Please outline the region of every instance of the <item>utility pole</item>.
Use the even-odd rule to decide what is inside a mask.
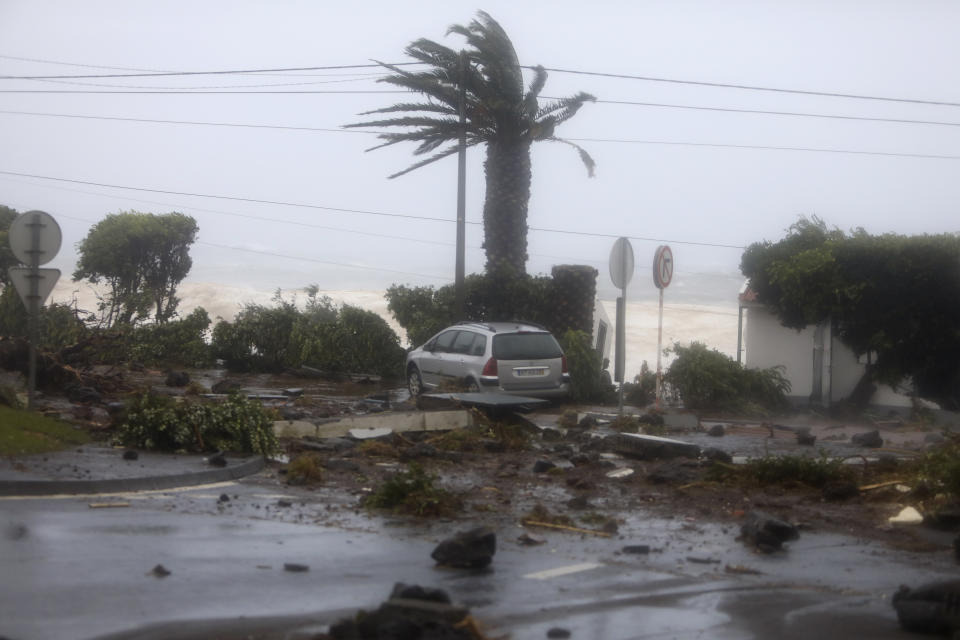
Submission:
[[[463,320],[465,311],[465,293],[464,289],[465,269],[465,195],[466,161],[466,92],[465,83],[467,59],[465,50],[461,50],[459,58],[459,97],[458,104],[460,129],[459,134],[456,237],[455,296],[455,312],[458,320]]]

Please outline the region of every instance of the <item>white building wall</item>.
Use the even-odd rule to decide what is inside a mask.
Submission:
[[[792,387],[789,395],[796,398],[808,398],[812,392],[813,378],[813,362],[814,326],[798,331],[783,327],[777,318],[762,307],[745,307],[746,324],[744,332],[744,363],[746,367],[762,369],[777,366],[783,366],[785,375],[791,382]]]

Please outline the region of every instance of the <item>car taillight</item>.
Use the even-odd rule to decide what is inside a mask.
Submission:
[[[562,358],[562,374],[567,374],[569,373],[568,368],[567,359],[565,355],[563,355]]]
[[[482,371],[482,375],[485,376],[495,377],[498,376],[498,367],[496,358],[491,357],[486,363]]]

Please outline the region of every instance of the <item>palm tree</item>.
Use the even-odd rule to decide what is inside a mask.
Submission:
[[[345,125],[349,127],[395,127],[409,129],[403,132],[386,132],[378,135],[384,142],[371,150],[407,141],[419,143],[413,154],[427,156],[389,178],[394,178],[457,153],[460,133],[459,109],[462,92],[465,109],[465,137],[467,147],[486,143],[485,177],[486,189],[483,215],[487,273],[524,274],[527,257],[527,216],[531,179],[530,145],[539,141],[561,142],[576,148],[591,177],[595,161],[578,145],[554,136],[556,126],[573,117],[585,102],[596,100],[592,95],[581,92],[571,97],[540,102],[540,94],[548,76],[542,66],[534,67],[530,87],[525,92],[521,66],[512,43],[500,25],[482,10],[468,26],[452,25],[447,32],[463,35],[469,47],[459,52],[427,39],[416,40],[406,47],[405,53],[429,69],[412,73],[395,65],[377,62],[394,73],[380,80],[425,95],[427,101],[400,103],[361,114],[403,114],[399,116]]]

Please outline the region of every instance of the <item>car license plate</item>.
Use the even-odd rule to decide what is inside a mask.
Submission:
[[[547,368],[543,367],[536,367],[534,368],[518,368],[514,370],[517,377],[524,377],[545,376],[547,373]]]

